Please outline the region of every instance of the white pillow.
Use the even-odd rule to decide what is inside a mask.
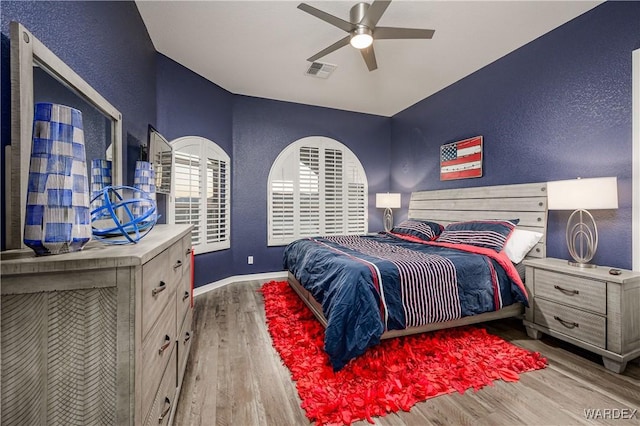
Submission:
[[[503,249],[511,261],[516,264],[521,262],[529,251],[535,246],[542,237],[543,233],[525,230],[516,228],[512,233]]]

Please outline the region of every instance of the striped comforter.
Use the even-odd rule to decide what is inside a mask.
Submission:
[[[288,245],[284,253],[284,265],[322,306],[328,322],[325,337],[325,348],[335,370],[339,370],[351,359],[363,353],[368,347],[378,344],[383,331],[419,326],[429,323],[447,321],[498,309],[516,302],[526,303],[526,293],[513,266],[504,255],[485,249],[459,244],[419,243],[408,241],[391,234],[380,234],[375,236],[339,236],[300,239]]]

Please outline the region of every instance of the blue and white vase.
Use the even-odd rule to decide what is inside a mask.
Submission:
[[[146,161],[137,161],[134,176],[134,188],[147,194],[145,195],[137,191],[134,192],[134,197],[140,201],[133,205],[133,214],[137,217],[148,216],[143,218],[142,223],[145,224],[156,220],[156,207],[155,203],[156,197],[156,190],[155,171],[152,164]],[[151,203],[149,199],[154,200]]]
[[[91,200],[92,198],[91,207],[92,211],[105,205],[105,201],[103,197],[97,197],[103,193],[103,189],[108,186],[112,186],[112,162],[107,160],[99,159],[94,159],[91,163]]]
[[[67,106],[50,103],[37,103],[35,107],[32,148],[31,153],[24,234],[24,243],[39,255],[56,254],[79,251],[91,240],[92,233],[89,206],[90,202],[83,128],[81,111]]]

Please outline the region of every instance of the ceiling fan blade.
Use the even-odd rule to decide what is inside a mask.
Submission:
[[[350,34],[340,40],[307,59],[309,62],[313,62],[318,59],[336,50],[349,44],[350,40]]]
[[[304,3],[300,3],[297,8],[306,12],[318,18],[343,30],[347,32],[350,32],[356,29],[355,25],[349,22],[323,11]]]
[[[366,13],[359,23],[365,25],[370,28],[373,29],[391,2],[391,0],[375,0],[369,7]]]
[[[398,28],[392,27],[375,27],[373,34],[373,38],[376,39],[431,39],[435,32],[435,30],[427,29]]]
[[[363,49],[360,50],[363,58],[370,72],[377,69],[377,64],[375,55],[373,47],[373,45],[372,45],[367,48]]]

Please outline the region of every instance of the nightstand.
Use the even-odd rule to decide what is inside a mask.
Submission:
[[[550,258],[525,260],[526,270],[525,285],[528,291],[530,308],[526,309],[524,324],[530,337],[538,340],[544,333],[601,355],[606,368],[617,373],[622,373],[628,361],[640,356],[640,273],[625,270],[619,275],[609,275],[610,267],[582,268],[570,266],[566,260]]]

